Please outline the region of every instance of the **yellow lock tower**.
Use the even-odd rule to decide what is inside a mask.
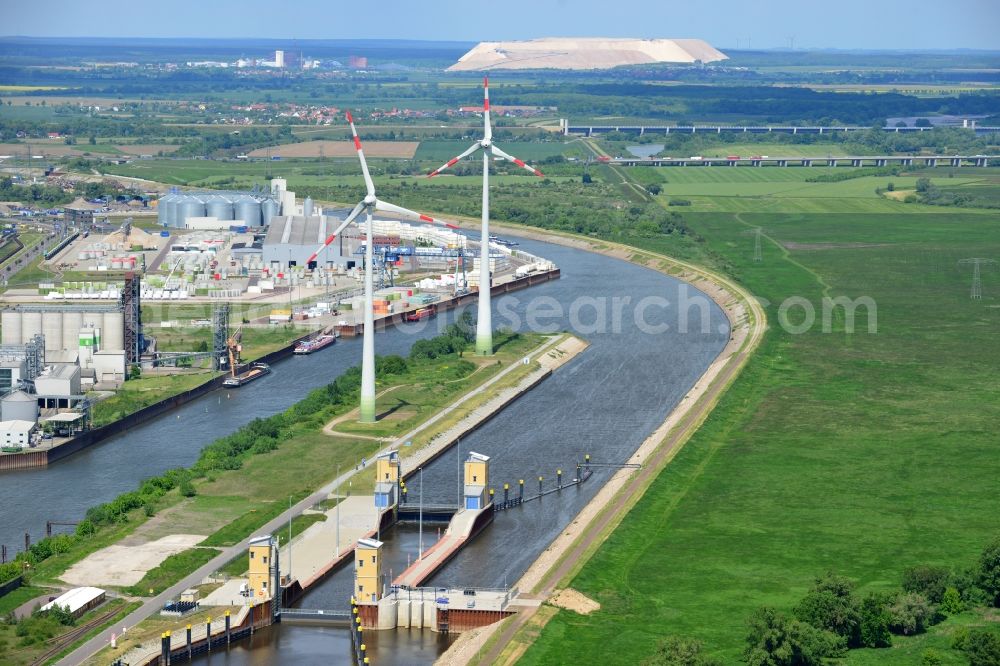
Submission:
[[[253,538],[249,541],[249,587],[254,601],[258,603],[270,599],[275,591],[271,589],[274,584],[276,561],[276,544],[271,536],[267,535]]]
[[[379,455],[376,459],[375,469],[376,473],[375,486],[375,504],[377,509],[384,509],[394,506],[397,502],[397,491],[399,483],[399,459],[398,452],[393,450]]]
[[[473,510],[484,509],[489,503],[486,493],[489,481],[489,456],[470,451],[464,463],[464,508]]]
[[[354,598],[360,603],[375,603],[381,598],[382,588],[381,554],[382,542],[374,539],[361,538],[358,542],[355,551],[355,583]]]

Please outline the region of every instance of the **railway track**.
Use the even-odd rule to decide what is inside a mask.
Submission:
[[[95,628],[102,626],[107,623],[116,615],[121,612],[120,608],[110,610],[106,613],[91,620],[85,624],[74,628],[69,632],[53,639],[54,643],[51,648],[31,662],[32,666],[39,666],[45,663]]]

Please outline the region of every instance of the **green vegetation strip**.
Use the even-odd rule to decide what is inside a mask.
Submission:
[[[158,565],[147,572],[139,582],[122,590],[127,594],[138,596],[154,596],[175,583],[183,577],[213,559],[221,551],[213,548],[199,548],[189,549],[170,555]]]

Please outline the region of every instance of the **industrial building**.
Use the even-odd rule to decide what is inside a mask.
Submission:
[[[51,366],[47,371],[35,378],[34,382],[37,394],[41,396],[46,396],[47,402],[53,402],[52,407],[69,407],[71,397],[81,395],[81,369],[79,365],[59,364]]]
[[[106,597],[105,590],[93,587],[82,587],[70,590],[40,608],[41,613],[50,610],[55,606],[66,609],[75,617],[79,617],[88,611],[103,603]]]
[[[19,420],[10,420],[8,421],[0,421],[0,444],[4,449],[21,448],[19,449],[27,448],[30,443],[31,437],[37,427],[35,421]]]
[[[342,216],[316,215],[308,217],[299,215],[279,216],[272,219],[262,245],[263,266],[273,271],[285,271],[291,266],[305,267],[309,258],[326,239],[342,222],[346,214],[345,210]],[[353,262],[346,236],[342,234],[317,260],[317,266],[322,267],[338,266],[346,268],[348,260]]]

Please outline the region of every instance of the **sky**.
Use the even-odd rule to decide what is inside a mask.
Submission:
[[[469,41],[524,39],[551,36],[603,36],[649,38],[701,38],[720,48],[779,48],[902,49],[925,50],[965,48],[1000,50],[1000,0],[492,0],[353,0],[239,0],[50,0],[46,2],[0,0],[0,34],[8,36],[267,38],[292,39],[407,39]]]

